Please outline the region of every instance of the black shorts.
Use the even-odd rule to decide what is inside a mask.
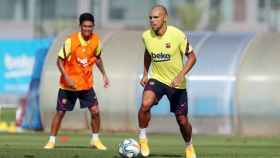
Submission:
[[[62,89],[59,89],[57,101],[57,105],[56,110],[59,111],[71,111],[73,110],[77,99],[79,99],[80,104],[80,108],[90,108],[90,107],[98,105],[98,101],[94,90],[92,88],[88,90],[75,91],[71,91]]]
[[[186,89],[179,89],[173,88],[154,79],[150,79],[146,85],[145,86],[144,91],[153,91],[155,94],[157,99],[154,103],[154,105],[158,104],[163,95],[166,95],[170,103],[170,111],[177,115],[187,115],[188,111],[188,99]]]

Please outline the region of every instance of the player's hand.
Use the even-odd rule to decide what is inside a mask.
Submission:
[[[72,89],[76,89],[75,84],[75,82],[67,76],[64,76],[67,86]]]
[[[181,74],[179,74],[179,76],[178,74],[172,82],[171,81],[170,87],[175,88],[179,86],[180,86],[180,85],[182,82],[185,76]]]
[[[103,78],[104,88],[108,88],[110,84],[108,83],[110,83],[108,78],[107,75],[103,75]]]
[[[147,84],[148,80],[148,75],[144,75],[141,80],[140,83],[144,88],[146,84]]]

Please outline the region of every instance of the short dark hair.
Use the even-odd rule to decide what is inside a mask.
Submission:
[[[156,8],[158,8],[162,9],[165,15],[168,15],[168,12],[165,6],[160,4],[157,4],[153,6],[152,9],[152,10]]]
[[[90,21],[94,23],[94,16],[90,13],[82,13],[79,18],[79,21],[80,25],[85,21]]]

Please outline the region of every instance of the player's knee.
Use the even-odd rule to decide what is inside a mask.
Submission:
[[[141,110],[147,112],[145,111],[149,111],[153,104],[153,102],[149,100],[145,100],[142,102],[141,109]]]
[[[90,108],[90,111],[92,115],[99,115],[99,110],[97,106],[94,106]]]
[[[187,126],[188,125],[186,120],[182,119],[181,118],[178,122],[179,125],[182,126]]]
[[[185,116],[176,116],[177,121],[180,127],[181,126],[187,126],[189,124],[188,121],[187,117]]]
[[[65,113],[64,111],[58,111],[56,114],[58,117],[63,118]]]

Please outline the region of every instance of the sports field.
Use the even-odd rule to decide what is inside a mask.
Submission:
[[[15,134],[0,133],[0,158],[79,158],[118,158],[120,157],[117,152],[118,143],[125,138],[136,138],[133,133],[109,133],[103,134],[100,136],[109,149],[106,151],[98,151],[88,147],[90,136],[84,132],[81,133],[65,132],[60,133],[63,139],[60,137],[57,138],[57,148],[52,150],[45,150],[43,147],[49,137],[46,133],[34,132],[29,133]],[[280,137],[241,137],[219,136],[200,136],[196,135],[193,139],[198,155],[198,158],[280,158]],[[151,158],[176,158],[183,157],[183,153],[184,145],[179,135],[167,134],[149,134],[151,149]]]

